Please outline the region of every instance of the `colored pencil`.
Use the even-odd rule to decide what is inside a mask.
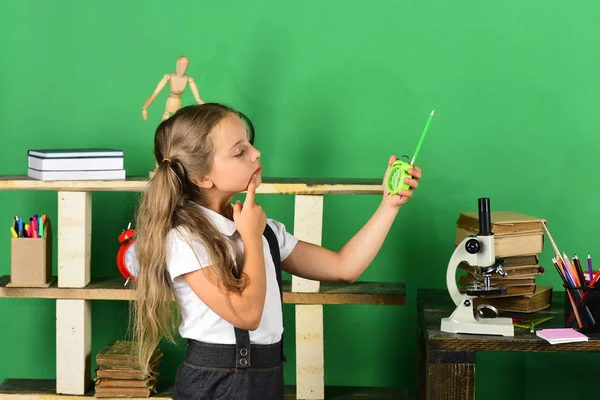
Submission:
[[[579,281],[581,287],[585,287],[587,286],[584,274],[581,265],[580,261],[577,255],[576,254],[573,258],[573,264],[577,273]]]
[[[561,258],[560,252],[555,243],[548,229],[545,221],[543,221],[542,224],[543,229],[544,229],[553,248],[557,257],[557,258]]]
[[[425,137],[431,121],[434,115],[434,111],[433,109],[428,118],[425,126],[423,130],[412,159],[410,164],[414,166],[417,156],[420,150],[422,144]]]

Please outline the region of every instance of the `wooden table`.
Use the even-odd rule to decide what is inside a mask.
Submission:
[[[441,319],[450,315],[455,307],[446,289],[421,289],[417,292],[419,360],[419,399],[471,400],[475,398],[475,375],[476,353],[480,351],[531,352],[600,352],[600,334],[585,334],[591,339],[587,342],[552,345],[525,329],[515,327],[515,337],[457,334],[440,332]],[[555,328],[564,327],[564,292],[553,292],[552,305],[549,309],[531,314],[501,313],[501,316],[518,317],[525,319],[537,318],[545,316],[555,316],[552,320],[543,323],[540,328]]]

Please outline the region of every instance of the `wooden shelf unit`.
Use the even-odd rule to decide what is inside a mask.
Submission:
[[[25,288],[5,287],[11,277],[0,276],[0,298],[46,298],[56,300],[56,331],[57,371],[56,380],[42,381],[23,379],[9,379],[0,386],[0,398],[58,399],[63,398],[85,398],[94,389],[90,387],[91,331],[91,300],[133,300],[133,291],[123,286],[124,280],[115,278],[92,280],[90,270],[92,191],[143,192],[148,184],[148,177],[131,177],[121,181],[41,181],[22,176],[0,176],[0,190],[35,190],[58,191],[58,217],[53,220],[59,232],[53,236],[58,240],[58,279],[50,288]],[[338,399],[365,398],[365,389],[350,389],[344,394],[330,396],[324,385],[323,325],[323,304],[405,305],[405,288],[403,283],[357,282],[352,284],[324,283],[294,277],[284,285],[284,303],[295,304],[296,316],[296,386],[286,399]],[[294,225],[294,237],[316,244],[321,245],[324,195],[355,194],[382,195],[381,179],[329,179],[265,178],[257,190],[259,194],[286,194],[295,196]],[[404,398],[394,391],[392,397],[386,397],[387,389],[374,389],[373,399]],[[159,395],[152,398],[171,398]]]

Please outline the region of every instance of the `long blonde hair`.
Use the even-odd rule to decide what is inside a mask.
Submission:
[[[138,211],[136,225],[136,254],[140,268],[135,284],[136,298],[131,311],[130,329],[136,342],[139,360],[144,372],[148,373],[150,358],[163,337],[174,344],[176,327],[180,320],[180,310],[174,305],[166,267],[166,241],[168,233],[174,228],[183,228],[193,240],[198,240],[207,248],[211,264],[217,266],[214,272],[228,291],[241,292],[247,283],[244,276],[237,278],[234,274],[235,263],[225,238],[196,204],[207,206],[206,196],[193,181],[209,173],[214,155],[214,145],[210,134],[220,121],[231,115],[237,115],[235,110],[220,104],[208,103],[183,108],[159,125],[155,133],[154,152],[158,166],[144,194]]]

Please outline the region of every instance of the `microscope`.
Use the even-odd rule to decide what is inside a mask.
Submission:
[[[491,275],[497,273],[502,276],[506,276],[503,266],[504,260],[496,260],[494,242],[494,236],[491,230],[490,198],[478,198],[479,230],[477,235],[464,238],[458,245],[451,256],[447,270],[446,281],[449,294],[457,307],[450,317],[443,318],[441,322],[441,331],[453,333],[461,333],[491,335],[514,336],[514,328],[511,318],[498,317],[498,310],[490,304],[480,304],[474,314],[473,303],[473,298],[480,297],[501,295],[506,293],[506,288],[491,285]],[[479,280],[467,287],[465,293],[460,292],[456,283],[456,271],[461,261],[475,267],[475,272],[481,274],[483,279]]]

